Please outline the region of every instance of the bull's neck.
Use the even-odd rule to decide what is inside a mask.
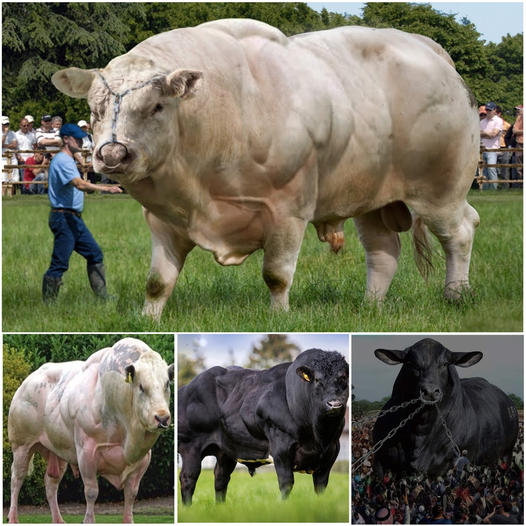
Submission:
[[[123,452],[124,457],[127,463],[132,464],[142,459],[153,446],[159,437],[159,433],[153,433],[145,430],[141,424],[131,424],[126,427],[126,438],[124,443]]]

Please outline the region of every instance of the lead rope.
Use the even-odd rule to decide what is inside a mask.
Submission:
[[[151,79],[140,84],[134,87],[128,89],[120,93],[117,93],[113,91],[104,77],[98,70],[96,73],[100,78],[105,86],[114,98],[114,102],[112,122],[112,141],[106,141],[100,148],[107,144],[111,142],[117,142],[116,131],[116,127],[118,115],[120,111],[120,105],[123,97],[131,92],[142,88],[152,83],[157,79],[162,78],[162,75],[156,75]]]

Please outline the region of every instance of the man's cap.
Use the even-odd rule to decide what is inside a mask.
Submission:
[[[26,115],[24,118],[30,123],[34,122],[34,120],[33,116],[29,115]]]
[[[482,105],[483,106],[479,106],[479,114],[486,114],[486,106]]]
[[[10,121],[8,116],[2,116],[2,124],[9,124]]]
[[[487,111],[491,111],[496,109],[497,107],[496,103],[492,102],[489,102],[485,104],[485,107]]]
[[[79,121],[78,121],[77,125],[82,128],[82,127],[87,126],[88,126],[88,124],[85,120],[81,120]]]
[[[51,115],[47,114],[46,114],[42,116],[41,120],[44,121],[51,121],[52,119]]]
[[[67,123],[62,126],[59,133],[61,137],[68,136],[76,138],[81,139],[87,136],[88,134],[80,128],[77,124],[71,123]]]

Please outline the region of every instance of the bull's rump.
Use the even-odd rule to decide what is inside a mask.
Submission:
[[[198,442],[201,437],[208,443],[202,447],[217,445],[232,457],[238,459],[252,460],[266,458],[269,452],[268,443],[259,424],[256,412],[260,399],[272,386],[277,381],[284,381],[285,371],[290,364],[286,363],[264,371],[258,371],[242,369],[226,369],[222,367],[215,367],[199,375],[178,391],[178,444],[184,448],[184,443]]]
[[[13,446],[38,441],[40,436],[45,438],[45,423],[46,417],[53,413],[62,396],[67,380],[80,371],[84,362],[78,361],[59,363],[47,363],[32,373],[25,379],[17,390],[11,403],[8,419],[8,431],[9,441]]]

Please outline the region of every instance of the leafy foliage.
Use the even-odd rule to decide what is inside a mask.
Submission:
[[[29,112],[37,118],[44,113],[60,114],[67,120],[77,120],[88,115],[88,107],[84,99],[73,99],[58,93],[49,81],[53,72],[64,67],[101,68],[112,58],[129,50],[138,43],[155,34],[175,28],[194,26],[207,21],[223,18],[252,18],[275,26],[288,35],[346,25],[363,25],[373,27],[392,27],[429,36],[442,45],[452,57],[458,70],[481,104],[491,99],[500,104],[509,120],[514,106],[522,102],[522,34],[504,37],[500,44],[486,43],[469,20],[457,22],[454,15],[439,12],[429,5],[398,2],[370,2],[365,5],[362,17],[333,13],[324,9],[319,13],[300,2],[268,3],[264,2],[250,3],[227,2],[207,3],[69,3],[27,3],[9,2],[2,5],[3,85],[4,114],[8,114],[14,122]]]
[[[47,362],[59,362],[85,359],[98,350],[112,345],[127,335],[109,334],[12,334],[4,336],[4,502],[9,500],[11,452],[7,439],[7,415],[12,398],[16,390],[28,374]],[[140,497],[146,498],[173,494],[174,476],[174,433],[172,428],[160,436],[153,448],[150,466],[142,480],[139,492]],[[45,503],[45,492],[43,482],[45,464],[39,455],[35,455],[35,470],[33,476],[26,479],[21,492],[20,503]],[[142,334],[129,336],[138,337],[162,356],[169,365],[174,362],[174,337],[170,334]],[[70,501],[84,502],[83,484],[79,479],[75,479],[68,469],[59,488],[59,502]],[[101,477],[99,481],[100,489],[98,501],[123,501],[123,492],[117,490]],[[174,395],[173,390],[170,404],[172,415],[174,414]]]
[[[295,344],[289,341],[287,334],[269,334],[262,339],[259,345],[253,345],[247,366],[250,368],[265,369],[284,362],[293,361],[301,349]]]

